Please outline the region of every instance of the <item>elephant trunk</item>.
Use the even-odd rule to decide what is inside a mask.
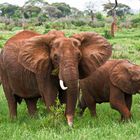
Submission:
[[[73,119],[76,105],[78,94],[79,96],[78,78],[79,80],[78,68],[74,67],[73,65],[73,68],[71,64],[69,67],[67,65],[63,70],[62,68],[59,74],[60,81],[61,80],[63,80],[63,85],[61,85],[63,90],[66,90],[66,113],[65,111],[67,120],[69,126],[72,126],[73,122]]]

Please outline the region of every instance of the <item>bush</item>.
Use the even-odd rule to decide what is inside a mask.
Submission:
[[[5,25],[4,29],[10,31],[12,31],[13,27],[14,29],[14,24],[9,24],[11,25]]]
[[[49,29],[44,29],[46,30],[42,33],[44,34],[48,33],[51,29],[52,28],[47,28]]]
[[[0,23],[0,30],[3,30],[5,26],[5,23]]]
[[[13,26],[12,31],[22,30],[22,27],[14,27]]]
[[[109,30],[104,30],[104,37],[107,39],[113,38],[112,37]]]
[[[14,24],[10,24],[8,25],[7,23],[7,25],[3,23],[1,23],[0,26],[0,30],[5,30],[12,31],[12,28],[14,28]]]
[[[52,29],[57,29],[57,30],[61,29],[65,29],[65,23],[61,22],[53,22],[51,26]]]
[[[105,27],[105,23],[101,21],[93,21],[95,22],[90,22],[88,25],[94,28],[103,27]]]
[[[140,17],[136,17],[138,18],[132,19],[131,23],[132,21],[132,26],[135,27],[139,27],[140,25]]]
[[[50,29],[51,27],[52,26],[48,23],[45,23],[44,25],[45,29]]]
[[[97,13],[96,14],[96,18],[99,20],[103,20],[103,15],[99,12]]]
[[[72,20],[71,23],[76,26],[82,26],[87,25],[87,22],[83,20]]]

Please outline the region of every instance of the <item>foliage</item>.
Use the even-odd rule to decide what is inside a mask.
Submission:
[[[0,8],[1,14],[2,16],[6,16],[9,17],[14,16],[15,13],[16,15],[16,10],[19,10],[19,7],[8,3],[2,3],[4,4],[0,4]]]
[[[116,10],[116,15],[120,17],[121,18],[125,18],[123,17],[127,14],[130,14],[132,12],[130,10],[132,9],[127,5],[120,3],[118,3],[118,4],[115,10]],[[111,10],[114,6],[116,4],[112,3],[105,3],[107,4],[103,4],[104,10],[106,13],[107,11],[107,15],[110,16],[112,15],[112,11]]]
[[[41,12],[41,8],[37,7],[38,6],[33,6],[29,5],[29,6],[24,7],[24,11],[27,11],[23,13],[25,13],[25,18],[37,17],[40,12]]]
[[[46,9],[47,12],[46,12],[50,18],[51,17],[58,18],[63,17],[63,15],[61,11],[61,10],[58,9],[54,6],[47,6]]]
[[[99,12],[96,13],[96,18],[99,20],[103,20],[103,15]]]
[[[140,27],[140,17],[136,17],[138,18],[135,18],[131,20],[133,28],[134,27]]]
[[[94,28],[103,27],[105,26],[105,23],[101,21],[95,21],[93,22],[89,22],[89,24],[88,25]]]
[[[112,37],[109,30],[104,30],[104,37],[108,39],[111,39]]]
[[[52,6],[54,6],[59,10],[62,12],[63,16],[64,17],[70,15],[71,12],[70,7],[68,4],[64,3],[53,3]]]
[[[84,20],[73,20],[70,22],[74,25],[79,27],[80,26],[87,25],[87,22]]]
[[[9,3],[0,4],[0,23],[4,23],[5,24],[2,29],[3,30],[13,30],[11,29],[15,27],[13,26],[21,27],[24,29],[31,29],[35,28],[32,26],[41,26],[49,22],[52,24],[50,28],[45,30],[44,32],[48,32],[51,28],[58,29],[65,29],[69,28],[73,29],[79,27],[81,31],[83,29],[79,26],[89,26],[93,28],[105,27],[107,25],[112,22],[112,19],[107,23],[108,17],[106,17],[101,13],[103,12],[97,12],[98,10],[96,5],[97,1],[90,1],[86,3],[85,7],[85,11],[81,11],[74,7],[71,7],[67,4],[63,2],[59,3],[54,3],[50,4],[44,0],[27,0],[23,6],[22,7],[14,5],[8,4]],[[121,18],[117,21],[121,26],[122,27],[131,28],[132,26],[134,27],[138,27],[139,25],[138,21],[134,20],[132,20],[133,24],[131,26],[131,19],[129,22],[127,17],[130,12],[130,7],[119,2],[116,13]],[[115,5],[112,3],[107,3],[103,5],[104,7],[104,11],[106,11],[109,15],[108,11]],[[131,15],[131,17],[135,16],[136,15]],[[129,18],[132,19],[134,18]],[[60,22],[62,23],[57,23]]]

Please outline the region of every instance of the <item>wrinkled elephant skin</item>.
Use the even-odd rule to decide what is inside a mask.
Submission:
[[[96,103],[109,102],[110,102],[111,107],[119,111],[121,115],[121,119],[124,120],[128,120],[131,116],[130,110],[131,110],[132,99],[132,95],[139,92],[140,90],[140,66],[133,64],[130,62],[126,60],[109,60],[103,65],[94,72],[88,77],[80,81],[80,87],[82,90],[82,97],[80,101],[79,107],[81,108],[81,115],[82,115],[86,107],[88,107],[90,111],[91,115],[96,116]]]

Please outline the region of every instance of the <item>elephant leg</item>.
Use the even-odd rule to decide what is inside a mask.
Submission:
[[[54,88],[56,87],[50,87],[54,89],[53,90],[51,89],[46,89],[46,93],[45,91],[46,95],[45,93],[43,96],[45,103],[46,106],[48,111],[51,111],[51,107],[56,105],[57,93],[57,89]]]
[[[3,75],[3,87],[4,91],[8,104],[10,118],[13,119],[17,117],[17,102],[15,97],[12,93],[12,91],[9,85],[7,76],[4,74]]]
[[[87,93],[88,94],[84,95],[84,99],[88,108],[89,108],[91,116],[94,116],[95,118],[96,114],[96,102],[92,96],[91,95]]]
[[[8,103],[9,111],[11,120],[12,119],[13,119],[17,117],[17,101],[16,101],[14,96],[12,95],[8,96],[6,96]]]
[[[127,106],[130,112],[131,109],[132,103],[132,96],[133,95],[125,94],[125,101]]]
[[[36,106],[38,98],[27,98],[26,100],[25,98],[26,105],[27,103],[28,112],[30,116],[34,116],[36,114],[37,110],[37,104]]]
[[[128,120],[131,116],[131,114],[125,102],[125,94],[122,92],[116,87],[111,84],[110,85],[110,104],[112,108],[118,110],[123,117],[124,120]]]
[[[132,101],[132,95],[126,94],[125,95],[125,101],[126,105],[129,110],[130,111],[131,111]],[[123,114],[121,117],[121,120],[124,120]]]
[[[36,79],[37,77],[38,86],[42,97],[44,101],[48,111],[51,111],[51,107],[56,105],[57,93],[57,88],[56,88],[54,83],[52,79],[53,78],[48,77],[50,78],[45,78],[41,76],[37,76]]]

